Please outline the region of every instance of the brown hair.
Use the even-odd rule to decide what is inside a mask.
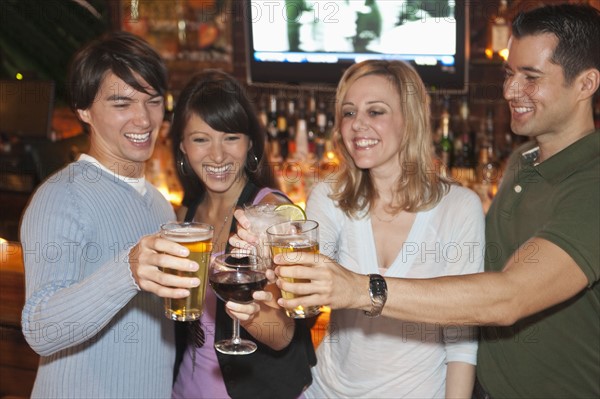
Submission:
[[[159,54],[146,42],[139,37],[127,32],[110,32],[89,43],[76,53],[70,63],[68,77],[68,86],[70,106],[74,111],[78,109],[86,110],[93,105],[103,80],[108,72],[112,72],[135,90],[149,94],[148,89],[141,84],[134,74],[139,74],[159,96],[163,96],[167,88],[167,68]]]

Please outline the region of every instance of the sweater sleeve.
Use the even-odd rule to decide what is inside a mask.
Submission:
[[[459,195],[452,196],[450,206],[446,211],[446,215],[453,215],[452,227],[449,234],[449,249],[457,249],[454,253],[448,252],[446,262],[446,275],[454,275],[479,273],[483,271],[485,242],[484,214],[480,199],[471,191],[464,189],[459,189]],[[443,328],[444,339],[448,362],[458,361],[476,365],[478,341],[478,328],[470,325],[450,325]]]
[[[21,240],[23,248],[26,282],[26,301],[22,314],[22,326],[25,337],[32,348],[43,357],[90,340],[139,292],[131,276],[127,258],[128,252],[125,248],[111,248],[94,237],[90,220],[81,209],[85,201],[72,191],[69,184],[46,184],[38,189],[24,215],[21,226]]]

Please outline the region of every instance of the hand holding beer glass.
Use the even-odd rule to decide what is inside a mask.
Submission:
[[[165,268],[162,269],[163,272],[184,277],[197,277],[200,281],[200,285],[190,289],[190,294],[188,297],[176,299],[172,298],[165,298],[164,302],[165,308],[165,316],[170,319],[178,321],[191,321],[199,319],[203,312],[203,308],[208,274],[208,268],[212,250],[213,228],[211,225],[193,222],[172,222],[161,225],[161,237],[178,243],[188,248],[190,252],[189,259],[198,263],[199,267],[196,272],[190,272]]]
[[[319,254],[318,222],[311,220],[305,220],[303,221],[290,221],[277,224],[272,226],[267,229],[267,234],[271,251],[271,256],[273,259],[276,255],[283,254],[285,261],[294,262],[294,253],[306,253]],[[287,316],[293,318],[307,318],[315,316],[320,313],[319,306],[313,306],[307,307],[297,306],[296,308],[290,309],[286,309]],[[284,299],[293,299],[296,295],[282,290],[281,294]],[[309,282],[298,279],[286,278],[286,281],[293,282]]]

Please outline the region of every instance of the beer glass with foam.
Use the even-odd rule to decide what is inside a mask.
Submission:
[[[190,250],[189,259],[198,263],[199,269],[195,272],[190,272],[171,269],[167,268],[163,268],[163,272],[185,277],[196,277],[200,279],[200,285],[190,289],[190,294],[188,297],[175,299],[171,298],[165,298],[165,314],[167,318],[178,321],[191,321],[199,319],[203,312],[203,308],[208,276],[208,271],[212,249],[213,230],[213,226],[207,224],[194,222],[172,222],[161,225],[161,237],[178,243],[186,247]]]

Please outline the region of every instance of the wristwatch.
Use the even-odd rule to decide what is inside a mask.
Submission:
[[[365,315],[369,317],[375,317],[379,316],[382,312],[384,306],[387,299],[387,285],[385,279],[381,275],[377,274],[369,274],[369,294],[371,299],[372,307],[371,311],[365,311]]]

